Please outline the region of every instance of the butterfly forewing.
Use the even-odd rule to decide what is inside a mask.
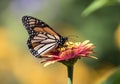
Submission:
[[[54,31],[51,27],[44,22],[40,20],[30,16],[23,16],[22,21],[26,28],[29,34],[32,34],[36,32],[46,32],[53,35],[60,35],[58,33]]]
[[[28,30],[29,38],[27,42],[28,48],[29,46],[30,51],[33,55],[37,57],[41,57],[48,54],[49,52],[54,50],[59,47],[59,43],[61,46],[61,44],[63,45],[66,40],[67,39],[65,39],[51,28],[51,27],[42,21],[30,16],[23,16],[22,20],[23,24],[26,28],[27,32]]]

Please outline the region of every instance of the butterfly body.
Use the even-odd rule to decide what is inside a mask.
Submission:
[[[27,42],[28,48],[29,48],[31,53],[36,57],[41,57],[45,55],[48,55],[51,51],[56,50],[61,47],[63,47],[64,44],[68,38],[66,37],[61,36],[61,35],[56,32],[48,25],[42,21],[33,17],[29,16],[23,16],[22,19],[23,24],[26,28],[27,32],[28,30],[29,37]]]

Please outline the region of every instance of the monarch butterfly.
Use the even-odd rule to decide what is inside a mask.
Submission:
[[[29,37],[27,43],[29,49],[32,54],[36,57],[44,57],[42,56],[46,55],[52,51],[57,49],[63,46],[66,41],[68,38],[66,37],[61,36],[61,35],[56,32],[48,25],[44,22],[38,19],[31,16],[23,16],[22,19],[23,24],[25,27],[29,35]]]

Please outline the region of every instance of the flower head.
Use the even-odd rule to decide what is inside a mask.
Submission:
[[[92,43],[88,43],[91,41],[87,40],[83,42],[82,43],[80,42],[67,42],[65,43],[66,47],[61,48],[56,51],[53,52],[45,58],[42,62],[42,63],[45,62],[46,62],[44,66],[46,66],[50,64],[54,63],[58,61],[59,62],[63,62],[63,63],[67,61],[68,62],[70,62],[72,60],[77,60],[78,58],[85,57],[93,58],[98,59],[95,57],[90,55],[94,53],[93,50],[95,47]]]

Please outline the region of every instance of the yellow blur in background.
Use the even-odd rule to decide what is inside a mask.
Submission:
[[[78,38],[72,37],[72,40],[77,41],[81,41],[89,39],[93,43],[97,46],[96,47],[95,51],[98,52],[94,55],[99,58],[98,59],[98,60],[88,58],[84,58],[80,60],[75,64],[74,69],[74,84],[103,84],[103,82],[107,80],[119,67],[120,51],[120,28],[119,23],[120,11],[118,11],[120,7],[119,5],[115,5],[111,6],[107,5],[104,4],[105,8],[101,8],[92,13],[84,14],[89,16],[81,16],[82,11],[85,10],[92,1],[92,0],[87,1],[87,0],[66,1],[62,0],[61,1],[51,0],[16,0],[1,0],[0,3],[0,11],[1,9],[0,18],[0,84],[67,84],[67,72],[66,68],[63,64],[59,63],[56,63],[47,67],[43,67],[43,65],[38,61],[41,60],[32,56],[27,47],[26,42],[28,38],[27,32],[22,24],[21,18],[25,15],[30,15],[38,18],[43,20],[51,26],[59,33],[62,35],[70,37],[71,35],[78,36],[80,37]],[[110,83],[113,84],[119,84],[120,82],[115,82],[117,83]],[[109,82],[105,82],[104,84],[109,84]],[[103,0],[98,0],[101,1]]]

